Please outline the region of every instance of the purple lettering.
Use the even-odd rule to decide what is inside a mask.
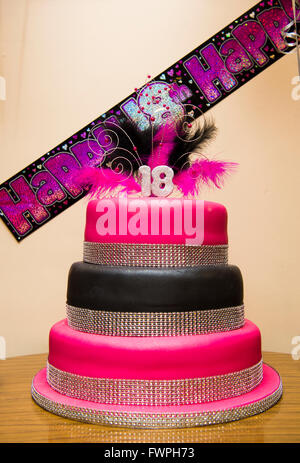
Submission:
[[[223,43],[220,49],[220,53],[226,57],[225,62],[226,67],[228,71],[234,74],[239,73],[252,67],[253,63],[239,42],[234,39],[230,39]]]
[[[232,33],[239,41],[246,50],[253,58],[259,66],[263,66],[269,60],[265,53],[261,49],[266,43],[267,36],[264,30],[260,24],[254,20],[250,20],[242,24],[233,30]]]
[[[20,236],[24,235],[33,228],[28,219],[24,217],[24,213],[28,212],[28,213],[37,223],[41,223],[48,219],[49,215],[48,211],[38,202],[35,195],[30,186],[24,177],[20,176],[11,182],[10,185],[14,192],[20,198],[16,203],[4,187],[0,191],[0,207],[3,212]]]
[[[293,5],[291,0],[280,0],[280,2],[287,15],[290,17],[288,18],[294,19]],[[297,8],[296,6],[296,16],[299,21],[300,18],[300,8]]]
[[[173,101],[178,104],[182,103],[188,99],[192,97],[192,93],[190,89],[185,85],[178,86],[176,82],[172,83],[172,87],[170,91],[169,90],[169,94]]]
[[[286,44],[283,38],[281,33],[283,28],[287,26],[290,22],[289,18],[285,15],[284,11],[280,8],[276,7],[265,11],[259,14],[257,17],[260,22],[264,28],[277,49],[281,51],[287,48]]]
[[[66,198],[66,194],[59,184],[48,171],[42,171],[33,176],[31,181],[31,185],[36,188],[38,188],[36,195],[37,198],[40,203],[46,206],[52,205],[54,202],[61,201]]]
[[[63,186],[70,194],[71,196],[76,198],[78,196],[82,193],[82,189],[77,185],[74,179],[74,175],[76,171],[80,168],[79,162],[69,153],[62,152],[57,154],[45,161],[44,166]]]
[[[70,146],[70,150],[75,156],[80,163],[82,167],[94,167],[102,163],[101,162],[103,157],[104,151],[96,140],[88,139],[81,142],[74,144],[71,148]]]
[[[213,45],[209,44],[208,46],[201,50],[201,53],[208,65],[208,69],[204,69],[199,60],[196,56],[192,56],[189,60],[185,61],[184,65],[191,76],[200,89],[208,99],[209,101],[214,102],[221,96],[221,93],[216,86],[215,81],[218,80],[227,92],[237,85],[237,82],[233,75],[227,70],[222,59]]]

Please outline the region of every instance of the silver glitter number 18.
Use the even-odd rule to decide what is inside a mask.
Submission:
[[[173,178],[174,174],[173,169],[168,166],[164,165],[157,166],[151,170],[149,166],[144,165],[139,168],[139,175],[141,179],[141,191],[143,196],[149,196],[152,194],[156,196],[165,197],[172,193],[174,186],[173,182]],[[152,184],[151,181],[151,175],[152,177]]]

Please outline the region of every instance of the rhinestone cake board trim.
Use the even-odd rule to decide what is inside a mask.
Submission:
[[[79,421],[103,425],[142,428],[182,428],[222,423],[238,420],[264,412],[277,403],[282,394],[282,384],[278,373],[269,366],[264,364],[264,377],[259,386],[250,392],[235,398],[204,404],[181,406],[166,406],[160,407],[148,406],[121,406],[100,404],[66,397],[53,390],[48,384],[46,378],[46,368],[40,371],[33,380],[32,387],[32,397],[37,404],[46,410],[57,415]]]
[[[110,243],[84,242],[83,258],[84,262],[102,265],[113,266],[158,267],[191,267],[203,265],[221,265],[228,264],[228,245],[209,245],[197,246],[174,244],[142,244],[120,243]]]
[[[69,397],[105,404],[128,405],[164,406],[175,405],[187,405],[204,403],[236,397],[249,392],[259,385],[262,380],[262,361],[251,367],[240,371],[216,376],[170,380],[147,380],[86,377],[60,370],[48,363],[47,368],[47,382],[53,389],[62,394]]]
[[[235,330],[241,328],[244,324],[244,305],[234,307],[205,310],[198,310],[182,312],[116,312],[104,310],[96,310],[71,306],[67,304],[66,309],[68,324],[73,330],[94,334],[110,336],[125,336],[144,337],[167,336],[196,335]]]

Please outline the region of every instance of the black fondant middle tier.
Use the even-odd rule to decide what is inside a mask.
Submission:
[[[243,282],[240,270],[237,266],[229,265],[171,268],[110,267],[78,262],[72,265],[68,276],[67,304],[71,306],[85,308],[93,310],[103,310],[123,312],[174,312],[179,311],[220,309],[226,307],[235,307],[243,304]]]

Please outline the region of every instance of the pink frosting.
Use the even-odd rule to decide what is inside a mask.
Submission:
[[[251,322],[247,320],[241,329],[213,334],[169,337],[124,337],[102,336],[75,331],[69,327],[66,319],[55,324],[50,331],[49,363],[59,369],[83,376],[96,377],[132,379],[173,379],[214,376],[237,371],[253,366],[261,360],[261,341],[259,329]]]
[[[133,198],[121,197],[101,200],[92,200],[88,203],[86,216],[85,241],[94,242],[138,243],[159,244],[163,243],[174,244],[216,245],[228,243],[227,230],[227,212],[224,206],[217,203],[193,199],[173,198]],[[143,204],[144,218],[142,222],[145,227],[139,234],[132,234],[128,226],[133,220],[141,210],[138,205]],[[151,231],[151,225],[154,221],[154,211],[156,207],[160,223],[158,231]],[[105,234],[98,233],[103,223],[106,228],[110,223],[110,230]],[[162,228],[162,221],[167,219],[171,210],[169,223],[163,232]],[[158,207],[159,201],[163,201],[163,208]],[[105,223],[104,217],[109,215],[110,219]],[[190,224],[197,231],[192,234]],[[141,227],[141,221],[137,225]]]

